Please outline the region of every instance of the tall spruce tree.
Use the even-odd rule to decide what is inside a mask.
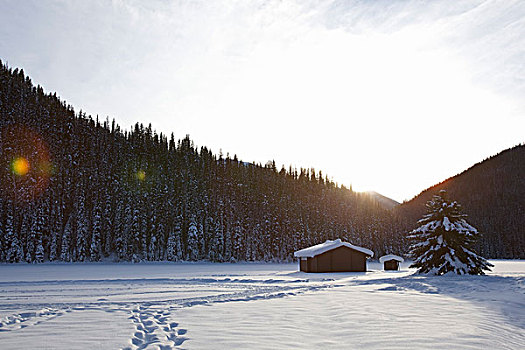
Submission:
[[[90,261],[99,261],[101,257],[101,211],[97,203],[95,207],[92,225],[92,232],[90,250]]]
[[[410,249],[410,255],[415,259],[411,267],[418,268],[418,273],[441,275],[449,273],[462,274],[481,275],[493,265],[489,263],[475,252],[474,245],[479,236],[478,231],[465,220],[466,215],[462,213],[462,208],[456,201],[452,201],[447,198],[446,191],[441,191],[427,203],[427,214],[417,222],[422,225],[411,232],[409,238],[412,242]]]

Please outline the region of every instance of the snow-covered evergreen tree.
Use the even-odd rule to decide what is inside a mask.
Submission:
[[[7,252],[6,253],[6,262],[20,262],[23,258],[23,253],[21,245],[16,233],[14,229],[13,219],[13,213],[8,209],[6,216],[6,222],[4,228],[5,232]]]
[[[154,209],[150,215],[149,222],[149,229],[148,227],[149,234],[149,243],[147,249],[147,255],[145,255],[149,261],[153,261],[158,260],[159,255],[158,253],[159,243],[157,238],[159,234],[158,230],[158,226],[157,222],[158,220]],[[144,240],[148,241],[148,239]]]
[[[124,202],[123,197],[118,201],[117,206],[114,229],[115,235],[115,252],[119,261],[129,260],[128,249],[129,249],[128,244],[129,240],[128,235],[130,230],[130,226],[132,221],[132,211],[129,201]]]
[[[153,236],[150,238],[147,255],[148,261],[153,261],[158,260],[157,253],[157,240],[155,235],[151,235]]]
[[[45,262],[44,261],[44,250],[42,238],[42,235],[39,235],[37,239],[37,243],[35,251],[35,257],[34,262],[39,263]]]
[[[166,232],[165,225],[161,222],[159,222],[157,226],[156,236],[156,240],[155,251],[154,256],[155,260],[163,260],[166,242],[165,235],[166,237]]]
[[[411,232],[409,238],[412,242],[410,253],[415,262],[410,266],[417,268],[419,273],[440,275],[448,273],[463,274],[484,274],[483,270],[490,270],[489,266],[493,266],[475,252],[473,246],[478,237],[478,231],[465,220],[466,215],[462,213],[461,206],[455,201],[451,201],[447,198],[445,190],[434,196],[427,204],[427,214],[418,222],[422,225]]]
[[[188,255],[189,260],[198,260],[198,230],[196,222],[196,219],[193,215],[190,220],[188,231],[188,252],[187,257]]]
[[[77,261],[85,261],[87,258],[89,253],[88,246],[88,222],[86,217],[85,202],[85,198],[83,192],[78,198],[76,217],[77,224],[76,231],[76,240],[74,248],[75,252],[74,256]]]
[[[114,220],[114,215],[111,201],[111,197],[106,193],[105,197],[105,205],[103,213],[102,221],[101,226],[101,232],[104,244],[101,249],[106,256],[111,254],[113,237],[115,237],[115,228],[116,224]],[[112,184],[116,187],[118,187],[118,183],[116,184]]]
[[[45,214],[42,206],[41,205],[37,212],[37,216],[34,221],[32,228],[33,234],[35,238],[34,244],[35,248],[34,254],[34,258],[32,262],[40,263],[44,261],[43,235],[43,233],[45,222]]]
[[[92,227],[92,233],[90,249],[90,261],[99,261],[101,257],[101,214],[100,209],[98,205],[95,206]]]
[[[21,231],[21,237],[25,237],[26,244],[25,245],[25,261],[29,263],[33,263],[35,248],[36,235],[36,231],[40,229],[37,226],[37,219],[30,217],[26,218],[28,219],[23,220]],[[32,220],[32,222],[29,221]]]
[[[237,260],[243,260],[243,258],[241,255],[241,250],[243,242],[242,241],[242,227],[241,222],[237,219],[234,224],[232,238],[232,253],[233,257]]]
[[[173,229],[169,232],[168,236],[166,252],[166,256],[167,260],[172,261],[176,261],[180,259],[181,254],[180,243],[180,221],[177,217]]]
[[[70,249],[71,251],[70,243],[71,245],[72,229],[73,231],[72,224],[72,217],[70,216],[67,221],[64,230],[62,238],[61,247],[60,259],[67,262],[71,260]]]
[[[50,231],[51,239],[49,249],[49,260],[54,262],[57,258],[61,258],[58,252],[58,236],[61,232],[62,218],[62,211],[60,210],[60,206],[57,205],[52,207],[52,211],[51,216],[53,219],[51,226],[51,233]]]
[[[140,226],[141,221],[141,217],[138,205],[136,203],[133,209],[133,213],[131,221],[131,233],[130,237],[132,241],[129,248],[131,249],[131,257],[133,262],[137,262],[141,260],[140,255],[142,252],[142,239],[141,224]]]

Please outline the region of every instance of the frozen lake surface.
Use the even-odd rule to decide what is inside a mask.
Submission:
[[[452,276],[430,277],[414,275],[406,262],[399,272],[384,272],[379,263],[368,262],[368,273],[307,274],[297,271],[297,264],[239,263],[235,264],[181,263],[109,264],[105,263],[67,264],[24,264],[0,265],[0,349],[299,349],[332,349],[353,348],[376,349],[428,349],[443,348],[466,349],[525,349],[525,261],[495,260],[495,268],[486,276]]]

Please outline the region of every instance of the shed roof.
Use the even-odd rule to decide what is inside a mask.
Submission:
[[[370,250],[362,247],[356,246],[346,242],[342,242],[340,238],[335,240],[328,240],[323,243],[297,251],[294,254],[295,257],[313,257],[334,249],[344,246],[360,252],[372,257],[375,254]]]
[[[399,262],[404,262],[404,259],[401,257],[394,255],[386,255],[379,258],[380,263],[382,263],[386,261],[395,260]]]

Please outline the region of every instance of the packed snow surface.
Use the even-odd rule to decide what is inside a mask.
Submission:
[[[310,349],[523,349],[525,344],[525,261],[501,261],[485,276],[437,276],[415,275],[408,262],[401,264],[401,271],[383,271],[380,262],[368,262],[368,273],[305,273],[297,271],[297,264],[275,264],[253,263],[221,264],[201,263],[87,264],[28,264],[0,265],[0,349]]]
[[[368,256],[373,257],[374,253],[370,250],[362,247],[356,246],[346,242],[342,242],[340,238],[335,240],[327,240],[326,242],[303,249],[295,252],[294,255],[296,257],[313,257],[334,249],[344,246],[358,251],[368,255]]]
[[[391,255],[385,255],[379,258],[379,262],[382,263],[383,263],[386,261],[394,260],[402,263],[404,260],[403,258],[396,255],[389,254]]]

